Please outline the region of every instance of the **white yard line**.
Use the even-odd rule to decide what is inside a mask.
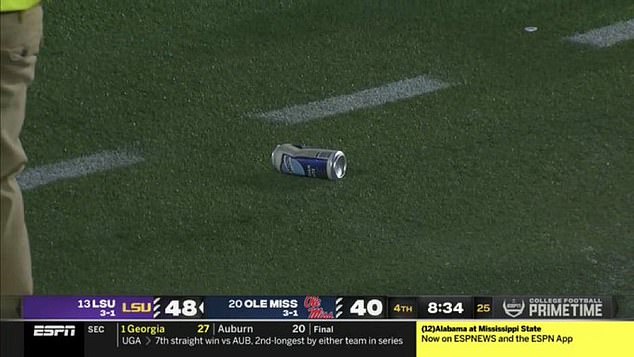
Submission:
[[[601,48],[609,47],[621,42],[634,39],[634,18],[626,21],[613,24],[605,27],[594,29],[585,33],[575,35],[565,38],[572,42],[589,45]]]
[[[60,180],[75,178],[95,173],[132,165],[143,161],[143,158],[137,155],[125,152],[113,151],[107,151],[87,156],[81,157],[54,164],[46,165],[25,170],[18,178],[18,182],[23,190],[26,191]]]
[[[419,76],[414,78],[406,79],[391,83],[381,86],[364,90],[350,94],[328,98],[320,101],[311,102],[306,104],[291,106],[277,110],[255,114],[257,117],[275,122],[298,123],[318,119],[362,109],[379,106],[388,103],[418,96],[449,87],[450,84],[425,76]]]

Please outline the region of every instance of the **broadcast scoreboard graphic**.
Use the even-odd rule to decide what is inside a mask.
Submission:
[[[617,308],[614,297],[602,296],[320,296],[294,296],[33,296],[22,298],[23,319],[2,321],[3,356],[41,356],[43,352],[54,355],[98,357],[105,356],[168,356],[261,355],[344,356],[354,355],[369,356],[593,356],[608,352],[611,356],[626,355],[633,349],[631,338],[634,334],[633,321],[615,320]]]

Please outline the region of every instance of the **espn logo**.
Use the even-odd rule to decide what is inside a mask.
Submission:
[[[75,336],[75,325],[34,325],[33,336],[54,337],[60,336],[70,337]]]

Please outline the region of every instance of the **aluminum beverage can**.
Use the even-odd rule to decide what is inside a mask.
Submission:
[[[346,157],[342,151],[307,147],[301,145],[287,144],[281,144],[276,146],[271,155],[272,166],[279,172],[291,175],[320,178],[324,179],[337,180],[343,178],[346,172],[347,166]]]

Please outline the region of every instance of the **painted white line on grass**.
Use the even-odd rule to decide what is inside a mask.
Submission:
[[[381,86],[364,90],[354,93],[330,98],[301,105],[296,105],[277,110],[255,114],[257,117],[276,122],[298,123],[318,119],[362,109],[379,106],[388,103],[418,96],[449,87],[450,84],[425,76],[419,76],[414,78],[406,79],[391,83]]]
[[[618,43],[621,42],[634,39],[634,19],[630,19],[630,20],[618,23],[605,27],[594,29],[588,32],[567,37],[567,40],[581,44],[585,44],[601,48],[609,47]]]
[[[127,152],[107,151],[87,156],[81,157],[54,164],[47,165],[25,170],[17,179],[21,187],[24,191],[31,190],[44,185],[57,181],[66,179],[75,178],[95,173],[132,165],[143,161],[142,157]]]

